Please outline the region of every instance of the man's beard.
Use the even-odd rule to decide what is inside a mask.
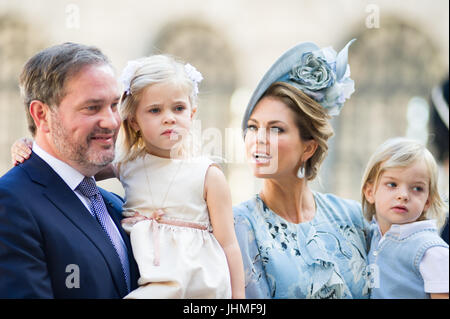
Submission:
[[[63,125],[61,125],[62,122],[56,112],[51,112],[52,121],[51,119],[52,140],[55,147],[60,156],[79,165],[80,166],[89,170],[96,169],[100,169],[111,163],[114,159],[114,145],[110,146],[109,149],[105,147],[105,151],[95,152],[90,146],[93,136],[97,134],[114,134],[114,131],[107,129],[96,128],[87,136],[85,141],[77,141],[68,133]]]

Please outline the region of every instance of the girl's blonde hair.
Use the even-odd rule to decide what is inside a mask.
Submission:
[[[122,127],[118,152],[119,156],[118,162],[122,163],[133,160],[140,155],[145,153],[145,144],[140,133],[134,130],[131,124],[131,120],[135,115],[145,89],[153,84],[170,82],[185,87],[188,93],[192,108],[196,107],[197,101],[196,83],[191,79],[187,73],[185,63],[168,55],[154,55],[138,59],[132,62],[138,65],[133,74],[130,75],[128,91],[124,92],[121,97],[119,104],[119,111],[122,121]]]
[[[406,167],[417,161],[424,161],[428,170],[429,180],[429,197],[430,205],[427,211],[424,211],[418,220],[431,219],[435,219],[438,229],[444,225],[446,217],[446,206],[439,193],[438,186],[438,167],[434,158],[424,145],[414,140],[400,137],[389,139],[379,146],[369,160],[363,176],[361,185],[362,206],[363,214],[368,221],[371,221],[376,212],[374,204],[369,203],[365,197],[364,191],[369,183],[376,189],[381,175],[386,169]]]

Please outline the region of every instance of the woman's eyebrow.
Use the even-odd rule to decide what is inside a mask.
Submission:
[[[277,120],[271,120],[273,121],[269,121],[267,124],[269,125],[278,123],[285,124],[283,121]],[[250,122],[256,122],[254,123],[258,124],[258,121],[254,119],[251,118],[247,121]]]

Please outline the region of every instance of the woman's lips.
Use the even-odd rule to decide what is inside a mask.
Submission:
[[[268,155],[269,154],[255,152],[255,153],[252,154],[253,159],[254,163],[259,164],[265,164],[269,163],[272,158],[272,156]]]

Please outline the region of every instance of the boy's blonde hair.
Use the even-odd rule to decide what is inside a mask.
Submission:
[[[434,158],[424,145],[414,140],[399,137],[390,139],[379,146],[369,160],[363,176],[361,185],[362,206],[363,214],[368,221],[371,221],[376,212],[374,204],[369,203],[365,197],[364,191],[368,184],[372,184],[375,190],[378,186],[379,178],[386,169],[406,167],[417,161],[424,161],[428,170],[429,178],[429,199],[430,205],[427,211],[424,211],[418,220],[431,219],[435,219],[439,230],[444,225],[446,217],[446,206],[439,193],[438,186],[438,167]]]
[[[196,85],[187,73],[184,62],[180,61],[169,55],[155,55],[138,59],[132,62],[138,65],[133,74],[130,75],[128,92],[124,92],[119,103],[119,110],[122,121],[122,127],[118,152],[119,156],[117,162],[122,163],[133,160],[140,155],[145,153],[145,144],[140,133],[134,130],[130,122],[135,115],[138,106],[141,100],[144,90],[151,85],[159,83],[165,83],[169,82],[186,88],[189,93],[189,98],[192,108],[196,107],[197,99]]]

